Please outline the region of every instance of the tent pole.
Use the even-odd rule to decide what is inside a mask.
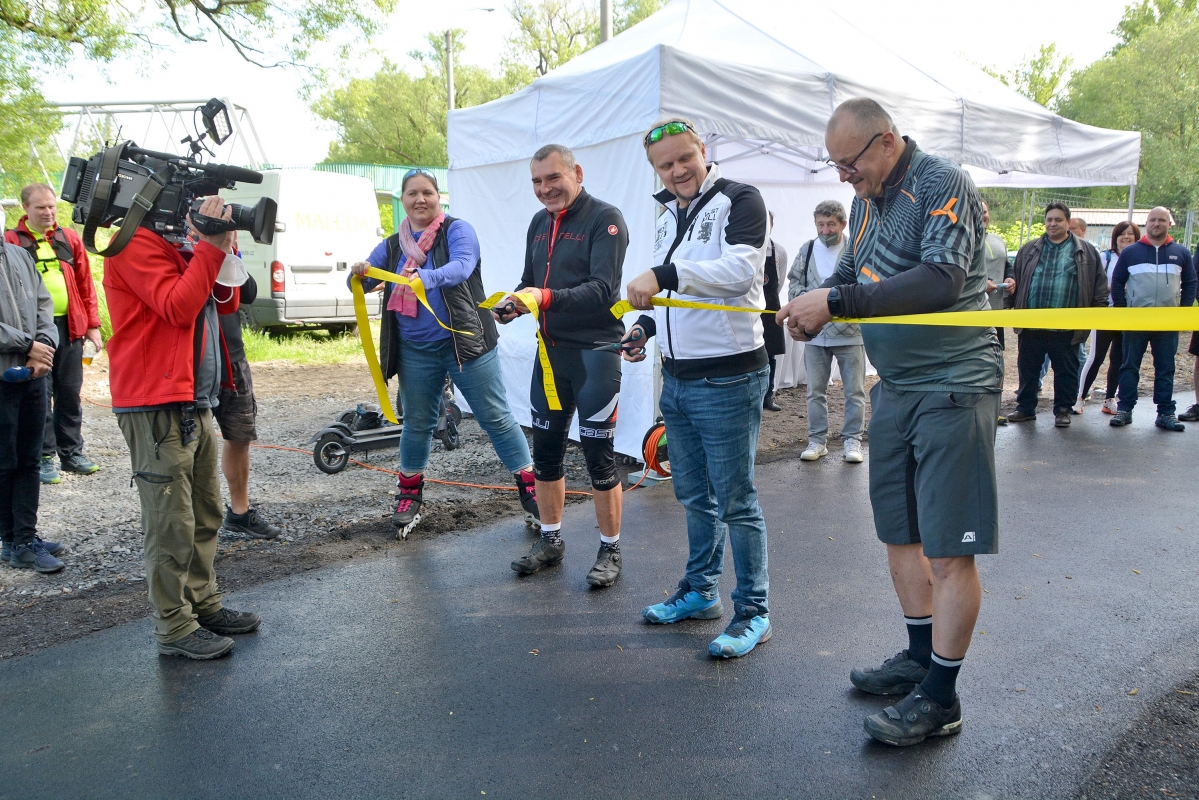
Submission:
[[[1136,189],[1136,184],[1131,184],[1129,188],[1130,189],[1127,221],[1131,223],[1133,219],[1134,208]]]
[[[1023,190],[1021,215],[1020,220],[1019,242],[1022,247],[1024,242],[1025,218],[1027,212],[1028,198],[1028,189]]]
[[[601,0],[600,7],[600,43],[608,41],[612,38],[613,19],[612,8],[612,0]]]

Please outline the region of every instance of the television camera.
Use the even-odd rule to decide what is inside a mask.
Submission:
[[[262,173],[234,166],[200,162],[201,152],[213,153],[204,143],[205,138],[222,145],[233,133],[226,105],[215,97],[196,109],[203,119],[205,131],[181,140],[191,151],[186,157],[144,149],[129,141],[121,141],[86,159],[71,157],[65,173],[61,199],[74,205],[73,222],[84,225],[83,242],[90,252],[104,256],[116,255],[127,245],[139,225],[176,243],[186,241],[189,211],[196,231],[207,236],[234,230],[248,231],[257,243],[272,243],[278,204],[271,198],[262,198],[252,207],[229,203],[231,219],[208,217],[198,213],[203,198],[240,183],[260,184],[263,179]],[[119,230],[104,251],[95,248],[95,229],[119,225]]]

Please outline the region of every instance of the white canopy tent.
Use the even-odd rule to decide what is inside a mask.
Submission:
[[[450,112],[448,140],[453,213],[472,222],[482,242],[488,291],[514,288],[523,270],[524,234],[531,216],[541,208],[529,186],[528,159],[538,147],[555,141],[572,147],[584,168],[587,190],[622,209],[632,236],[623,271],[626,281],[652,266],[653,230],[658,207],[652,198],[656,179],[644,155],[640,136],[659,117],[673,113],[691,118],[708,143],[709,158],[720,162],[726,177],[758,185],[775,216],[775,239],[792,255],[812,233],[811,210],[821,199],[839,199],[847,205],[852,195],[824,163],[823,131],[833,108],[848,97],[869,96],[879,100],[923,149],[966,166],[980,186],[1045,187],[1135,184],[1140,150],[1140,133],[1095,128],[1060,118],[934,44],[905,41],[906,52],[924,52],[929,64],[898,55],[809,0],[675,0],[657,14],[508,97],[484,105]],[[654,358],[625,367],[616,445],[620,452],[639,456],[642,436],[654,419]],[[529,423],[528,386],[536,349],[532,321],[524,318],[505,329],[500,344],[511,407],[521,423]]]

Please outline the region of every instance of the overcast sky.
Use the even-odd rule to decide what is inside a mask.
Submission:
[[[298,95],[302,77],[288,69],[260,69],[241,60],[231,48],[213,44],[178,45],[173,52],[120,60],[103,73],[81,61],[69,74],[48,76],[42,88],[48,99],[59,102],[168,100],[189,97],[226,96],[249,109],[270,162],[286,164],[311,164],[325,158],[333,129],[313,116]],[[1008,0],[1004,3],[946,3],[942,0],[842,0],[831,5],[841,16],[901,53],[909,41],[932,42],[975,63],[1010,69],[1047,42],[1053,42],[1080,67],[1101,57],[1116,41],[1111,34],[1129,0],[1086,0],[1084,14],[1080,3],[1047,3],[1042,0]],[[408,63],[407,52],[425,47],[425,35],[451,26],[467,30],[465,61],[489,67],[497,66],[514,26],[504,9],[507,0],[438,0],[434,2],[400,1],[387,31],[372,44],[394,61]],[[371,75],[379,57],[366,53],[351,64],[357,75]],[[809,3],[813,8],[813,35],[820,35],[820,10],[826,4],[800,0],[776,1]],[[138,127],[124,131],[127,137],[143,136]],[[495,12],[468,9],[493,4]],[[166,146],[161,142],[141,142],[145,146]]]

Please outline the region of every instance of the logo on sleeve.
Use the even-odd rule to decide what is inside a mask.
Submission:
[[[972,543],[976,542],[976,534],[972,531],[968,531],[970,532],[965,532],[962,538],[962,543]]]
[[[952,197],[942,208],[934,210],[929,213],[930,216],[944,216],[948,217],[951,225],[957,224],[958,220],[957,214],[952,210],[958,201],[958,197]]]
[[[619,231],[618,227],[613,224],[608,227],[608,233],[611,235],[617,235]]]

